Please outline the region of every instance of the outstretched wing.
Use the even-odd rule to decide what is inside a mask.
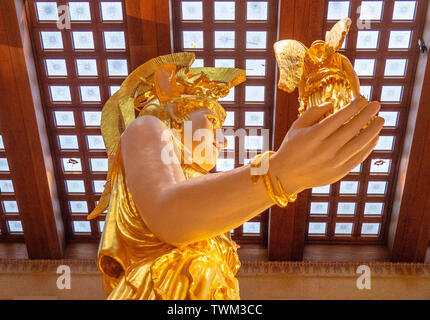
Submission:
[[[280,78],[278,82],[278,87],[282,90],[286,91],[290,93],[294,91],[294,90],[300,82],[303,73],[304,63],[304,59],[307,49],[307,47],[300,42],[295,40],[282,40],[274,43],[274,49],[276,58],[280,71]]]
[[[325,41],[329,48],[331,48],[334,52],[340,49],[352,22],[350,18],[345,18],[340,20],[333,26],[331,30],[326,32],[326,39]]]

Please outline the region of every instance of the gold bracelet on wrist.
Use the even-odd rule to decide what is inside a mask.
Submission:
[[[277,184],[279,191],[276,191],[273,185],[268,166],[269,165],[268,161],[269,161],[271,155],[275,153],[274,151],[267,151],[262,154],[256,155],[251,161],[251,180],[255,185],[262,177],[267,192],[269,196],[275,204],[282,208],[287,206],[289,202],[294,202],[297,198],[297,194],[287,194],[284,189],[281,182],[277,176],[276,178]],[[267,165],[266,172],[263,174],[252,174],[252,169],[262,168],[262,161],[267,161],[266,165]]]

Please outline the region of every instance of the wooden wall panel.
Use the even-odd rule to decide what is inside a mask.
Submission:
[[[125,0],[126,6],[128,30],[130,50],[130,57],[133,70],[150,59],[162,55],[172,53],[171,21],[170,14],[170,0]]]
[[[269,225],[269,260],[302,260],[304,247],[306,219],[306,205],[310,190],[306,190],[298,195],[297,199],[294,203],[290,203],[286,208],[280,208],[274,205],[271,209]],[[324,0],[281,0],[279,10],[278,40],[293,39],[303,42],[307,47],[316,39],[320,39],[323,25]],[[278,149],[292,123],[297,119],[298,111],[298,93],[288,94],[278,89],[277,88],[274,117],[274,150]]]
[[[24,236],[27,247],[29,258],[59,258],[63,257],[64,241],[64,229],[59,205],[52,161],[40,97],[30,38],[27,25],[25,4],[24,0],[0,1],[0,99],[2,104],[0,110],[0,124],[5,146],[8,151],[8,156],[11,174],[15,185],[15,191],[24,231]]]
[[[430,238],[430,114],[429,110],[430,92],[430,65],[428,61],[428,51],[421,54],[419,58],[410,110],[399,171],[397,179],[397,185],[388,235],[388,247],[393,261],[416,262],[424,262]],[[426,20],[422,37],[428,46],[430,42],[430,7],[428,7]]]

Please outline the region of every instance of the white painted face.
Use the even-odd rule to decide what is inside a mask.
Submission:
[[[227,141],[222,132],[220,121],[216,114],[211,109],[203,108],[192,112],[189,114],[192,134],[193,139],[192,143],[193,161],[199,165],[199,166],[208,171],[215,167],[217,158],[221,149],[227,147]]]

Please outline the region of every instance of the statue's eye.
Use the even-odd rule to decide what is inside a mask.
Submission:
[[[209,116],[207,117],[210,122],[215,126],[217,123],[217,119],[216,118],[212,116]]]

